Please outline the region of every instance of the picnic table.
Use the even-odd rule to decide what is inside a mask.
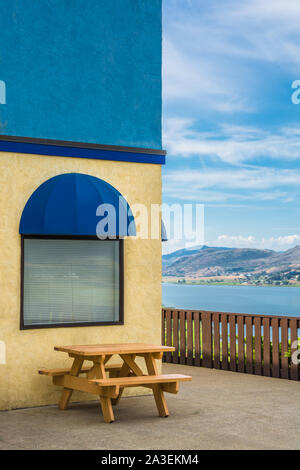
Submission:
[[[125,387],[135,387],[140,386],[152,389],[159,415],[166,418],[169,414],[164,392],[177,394],[179,386],[179,382],[190,381],[192,377],[179,374],[159,374],[156,361],[162,359],[163,352],[172,352],[176,348],[167,346],[132,343],[127,344],[78,345],[64,346],[54,346],[55,350],[67,353],[74,360],[71,369],[43,369],[38,372],[47,376],[52,376],[54,385],[62,386],[63,390],[59,403],[59,408],[65,411],[70,400],[73,390],[77,390],[90,393],[99,396],[104,420],[107,424],[114,421],[114,415],[112,406],[118,403]],[[144,358],[148,374],[145,374],[136,362],[137,357]],[[118,364],[107,364],[114,355],[121,357],[122,363]],[[93,363],[88,366],[82,366],[87,360]],[[81,376],[86,373],[86,377]]]

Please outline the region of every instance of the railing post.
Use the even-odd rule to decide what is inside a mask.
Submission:
[[[179,360],[179,330],[178,332],[179,326],[178,320],[179,314],[179,312],[174,310],[172,314],[173,320],[173,345],[175,348],[175,350],[173,354],[173,363],[174,363],[178,364]]]
[[[272,323],[272,377],[280,378],[280,373],[279,346],[279,331],[278,318],[272,318],[271,325]]]
[[[166,345],[168,346],[172,346],[172,333],[171,312],[170,310],[166,310]],[[171,363],[172,361],[172,353],[170,352],[166,352],[168,353],[165,353],[167,363]]]
[[[263,375],[266,376],[270,376],[271,374],[271,370],[270,339],[270,319],[266,317],[263,320],[263,337],[264,341],[263,360],[264,364],[263,365]]]
[[[290,323],[291,335],[291,357],[297,351],[298,347],[298,341],[297,326],[298,320],[296,319],[291,319]],[[291,379],[294,380],[299,380],[299,368],[297,363],[293,362],[292,357],[291,358]]]
[[[255,374],[258,375],[262,375],[262,364],[261,345],[262,340],[261,327],[261,319],[258,315],[254,317],[255,337]]]
[[[287,379],[289,378],[289,359],[287,355],[288,351],[288,318],[283,318],[280,320],[281,328],[281,377]]]
[[[214,353],[213,364],[214,368],[219,369],[220,367],[220,333],[219,314],[214,312],[213,317],[213,333]]]
[[[237,320],[238,328],[238,371],[242,373],[246,372],[245,371],[245,345],[244,340],[245,336],[244,331],[244,317],[242,316],[238,316]]]
[[[186,320],[185,311],[180,310],[180,364],[182,364],[182,365],[186,364]]]
[[[253,372],[253,334],[252,321],[252,317],[247,315],[246,320],[246,372],[250,374],[254,373]]]
[[[200,313],[201,312],[198,311],[194,312],[194,327],[195,347],[195,358],[194,365],[196,366],[200,366],[201,364],[201,358],[200,339]]]
[[[222,369],[224,370],[228,370],[228,331],[227,314],[221,314],[222,335]]]
[[[212,366],[212,317],[210,312],[203,312],[201,313],[202,323],[202,331],[203,353],[203,366],[206,367],[211,368]]]
[[[234,372],[236,371],[236,330],[235,315],[230,315],[229,318],[230,338],[230,370]]]
[[[166,310],[162,309],[162,316],[161,321],[162,319],[161,328],[161,337],[162,345],[164,345],[166,344],[166,340],[165,335],[166,334],[165,327],[165,311]],[[163,354],[162,361],[163,362],[165,362],[165,354]]]
[[[187,365],[193,365],[193,315],[191,311],[188,311],[187,314]]]

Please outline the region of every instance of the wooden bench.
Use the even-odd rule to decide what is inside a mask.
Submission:
[[[100,396],[104,396],[112,398],[116,398],[120,392],[120,388],[141,386],[151,388],[158,386],[165,392],[174,394],[178,393],[179,386],[179,382],[184,382],[191,381],[193,377],[179,374],[165,374],[163,375],[154,375],[132,376],[121,377],[101,379],[92,379],[88,381],[91,383],[96,384],[100,387],[99,394]]]
[[[39,374],[48,376],[52,377],[53,385],[62,386],[66,383],[68,378],[71,380],[73,377],[71,373],[71,368],[59,368],[57,369],[44,369],[38,370]],[[112,364],[108,365],[105,365],[105,372],[108,372],[110,378],[117,377],[121,370],[123,364]],[[82,367],[78,373],[78,375],[83,374],[87,374],[88,379],[94,377],[93,370],[94,366],[85,366],[87,367]],[[82,391],[91,391],[88,389],[83,388]],[[78,376],[78,380],[82,380]]]
[[[49,376],[55,377],[58,376],[62,376],[70,374],[71,370],[70,368],[59,368],[57,369],[42,369],[38,371],[39,374]],[[111,372],[118,372],[122,369],[122,364],[113,364],[109,365],[105,365],[105,371],[110,373]],[[88,373],[93,367],[94,366],[85,366],[87,367],[82,367],[79,373],[80,374],[84,373]]]

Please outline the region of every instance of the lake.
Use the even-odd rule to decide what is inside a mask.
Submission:
[[[300,288],[284,287],[268,287],[246,286],[214,286],[192,285],[182,285],[167,283],[162,283],[162,302],[165,307],[171,307],[181,309],[209,310],[214,311],[240,313],[277,315],[296,316],[300,316]]]

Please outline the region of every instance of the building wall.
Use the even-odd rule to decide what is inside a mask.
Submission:
[[[0,95],[0,134],[5,135],[63,140],[92,143],[144,147],[161,149],[161,0],[50,0],[44,1],[22,0],[3,0],[1,5],[0,18],[0,85],[6,88],[6,96]]]
[[[0,304],[0,345],[6,345],[6,364],[0,364],[0,409],[5,409],[57,403],[61,392],[61,388],[53,386],[50,378],[38,375],[38,369],[45,367],[68,367],[72,360],[64,353],[53,351],[54,345],[129,342],[143,342],[160,344],[161,339],[160,326],[161,296],[161,240],[144,240],[126,239],[124,244],[125,252],[125,325],[42,329],[20,331],[20,268],[21,244],[18,230],[19,222],[23,208],[33,191],[44,181],[58,174],[72,172],[80,172],[96,176],[108,182],[118,189],[128,200],[129,204],[142,203],[148,206],[161,203],[161,165],[94,160],[74,158],[17,154],[0,152],[0,283],[1,287]],[[73,401],[97,398],[79,392],[73,393]]]

